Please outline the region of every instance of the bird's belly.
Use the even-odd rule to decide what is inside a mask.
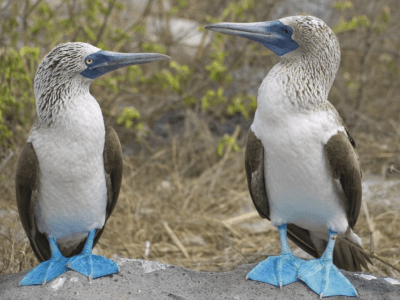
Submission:
[[[107,190],[103,158],[104,134],[99,136],[99,140],[85,140],[65,141],[65,136],[62,142],[56,139],[51,142],[38,142],[34,145],[39,161],[39,173],[38,198],[35,210],[37,226],[40,231],[57,239],[72,239],[86,237],[87,232],[97,228],[102,228],[105,221],[105,213],[107,201]]]
[[[303,228],[318,232],[325,232],[329,229],[340,232],[347,231],[348,224],[342,198],[344,195],[339,183],[332,177],[330,167],[324,151],[324,144],[313,131],[301,130],[304,132],[299,132],[295,129],[291,130],[290,126],[281,130],[270,130],[261,136],[265,151],[265,178],[270,209],[270,215],[272,223],[277,226],[286,223],[293,223]]]

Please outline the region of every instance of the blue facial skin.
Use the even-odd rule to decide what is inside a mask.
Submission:
[[[205,26],[205,28],[221,33],[243,37],[258,42],[272,51],[277,55],[282,56],[297,49],[300,46],[292,39],[293,29],[289,26],[285,25],[278,20],[277,21],[250,23],[218,23]]]
[[[270,34],[274,34],[272,41],[267,35],[265,39],[258,39],[257,37],[253,38],[251,36],[246,38],[251,39],[260,43],[272,51],[277,55],[282,56],[295,50],[300,46],[292,39],[293,31],[291,27],[285,25],[279,21],[274,21],[270,22],[265,22],[264,30],[266,34]]]
[[[85,63],[87,67],[84,71],[80,73],[83,76],[92,79],[94,79],[104,74],[122,67],[137,64],[142,64],[164,59],[169,58],[168,56],[162,54],[152,53],[120,53],[101,50],[97,52],[89,55],[85,59]],[[91,58],[92,62],[88,63]]]
[[[115,61],[116,55],[111,55],[107,54],[107,51],[100,50],[99,52],[94,53],[90,55],[85,58],[85,63],[87,67],[87,69],[82,72],[81,71],[81,75],[91,79],[94,79],[108,72],[119,68],[121,66],[115,65],[113,67],[109,66],[98,67],[98,68],[95,66],[104,65],[104,63],[106,63],[110,62]],[[92,64],[87,64],[87,60],[92,58],[93,62]]]

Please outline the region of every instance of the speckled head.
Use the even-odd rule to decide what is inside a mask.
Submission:
[[[279,68],[285,65],[286,71],[281,72],[282,76],[293,80],[291,86],[285,83],[286,87],[284,89],[286,94],[293,94],[294,102],[310,103],[314,103],[316,99],[325,100],[331,87],[340,63],[340,48],[337,38],[331,29],[321,20],[315,17],[309,16],[290,16],[275,21],[251,23],[218,23],[205,26],[205,28],[221,33],[243,37],[256,41],[263,45],[282,58]],[[303,88],[305,76],[308,76],[314,86],[312,90],[309,84],[307,89]],[[292,86],[297,81],[298,87]],[[307,94],[305,91],[307,90],[311,92]]]
[[[340,51],[339,44],[336,37],[330,28],[320,19],[310,16],[291,16],[274,21],[250,23],[218,23],[205,26],[205,28],[218,32],[231,35],[235,35],[247,38],[258,42],[283,58],[295,58],[296,56],[309,55],[320,56],[319,51],[327,51],[333,54],[328,57],[336,62],[340,56]]]
[[[286,26],[288,26],[293,29],[292,39],[299,45],[297,51],[289,52],[286,57],[292,57],[302,55],[313,56],[318,57],[322,55],[326,56],[325,59],[329,59],[333,63],[338,64],[340,60],[340,46],[337,37],[325,22],[313,16],[293,16],[280,19],[279,21]]]
[[[154,53],[121,53],[105,51],[86,43],[77,42],[61,44],[52,49],[43,59],[39,65],[35,78],[35,94],[37,98],[40,97],[40,92],[51,83],[58,85],[67,83],[74,78],[78,78],[84,82],[88,82],[106,73],[119,68],[130,65],[147,63],[168,58],[166,55]]]
[[[37,104],[37,112],[40,120],[45,121],[46,118],[49,122],[65,103],[67,103],[66,99],[71,99],[75,98],[83,93],[89,93],[89,84],[96,78],[106,73],[119,68],[130,65],[147,63],[168,58],[166,55],[154,53],[121,53],[105,51],[86,43],[74,42],[76,43],[69,43],[61,44],[52,49],[43,59],[39,65],[34,81],[34,87]]]
[[[93,53],[100,51],[101,49],[85,43],[64,43],[56,46],[45,56],[39,65],[35,76],[34,83],[35,95],[38,100],[43,97],[46,92],[49,88],[53,89],[61,86],[65,84],[73,78],[79,75],[82,71],[86,69],[85,61],[85,57]]]
[[[326,25],[324,21],[312,16],[293,16],[280,19],[279,21],[293,29],[292,39],[300,46],[296,50],[288,53],[282,57],[282,60],[288,63],[294,63],[302,66],[303,70],[308,72],[313,78],[313,82],[317,85],[324,86],[324,90],[319,91],[326,98],[333,82],[340,64],[340,47],[338,39],[331,29]],[[306,71],[312,69],[314,72]],[[315,90],[319,89],[316,85]]]

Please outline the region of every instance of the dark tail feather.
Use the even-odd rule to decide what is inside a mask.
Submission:
[[[350,245],[337,239],[335,245],[333,257],[333,262],[338,268],[343,269],[349,271],[362,271],[361,267],[369,271],[367,263],[373,265],[369,257],[358,249],[362,248],[356,244]],[[309,231],[293,224],[288,224],[288,237],[299,247],[314,257],[319,258],[325,250],[327,243],[325,240],[322,240],[321,249],[317,248],[311,239]]]
[[[362,267],[368,271],[369,269],[367,263],[373,265],[373,264],[369,257],[361,251],[360,252],[361,247],[357,245],[350,245],[338,239],[337,238],[333,255],[333,262],[338,268],[353,272],[356,271],[362,271]]]

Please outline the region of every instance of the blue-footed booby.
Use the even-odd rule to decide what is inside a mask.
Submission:
[[[242,37],[257,41],[281,57],[281,61],[272,68],[260,86],[258,94],[258,104],[253,123],[249,131],[246,149],[245,165],[249,190],[255,206],[261,217],[268,219],[278,228],[281,246],[281,255],[270,257],[258,264],[248,275],[249,279],[269,283],[280,287],[300,279],[321,296],[345,295],[355,296],[358,292],[334,265],[347,270],[361,270],[361,266],[366,267],[370,260],[358,250],[361,246],[361,239],[352,231],[359,215],[361,200],[361,172],[354,141],[338,113],[328,100],[328,94],[339,66],[340,58],[339,42],[330,28],[320,19],[309,16],[294,16],[268,22],[246,23],[216,23],[204,27],[217,32]],[[289,248],[287,236],[301,248],[319,259],[304,261],[294,256]],[[335,240],[335,234],[348,239],[354,246]]]
[[[33,250],[41,263],[33,269],[21,280],[20,285],[43,284],[60,275],[69,269],[75,270],[90,279],[118,272],[117,264],[106,258],[92,254],[92,249],[100,237],[118,199],[122,177],[122,155],[121,146],[117,135],[113,128],[105,125],[99,104],[89,91],[89,86],[94,79],[110,71],[129,65],[148,63],[170,57],[161,54],[145,53],[128,54],[105,51],[85,43],[67,43],[56,46],[43,59],[39,65],[34,81],[34,88],[38,120],[32,128],[27,142],[24,146],[18,159],[16,173],[16,196],[20,218]]]

